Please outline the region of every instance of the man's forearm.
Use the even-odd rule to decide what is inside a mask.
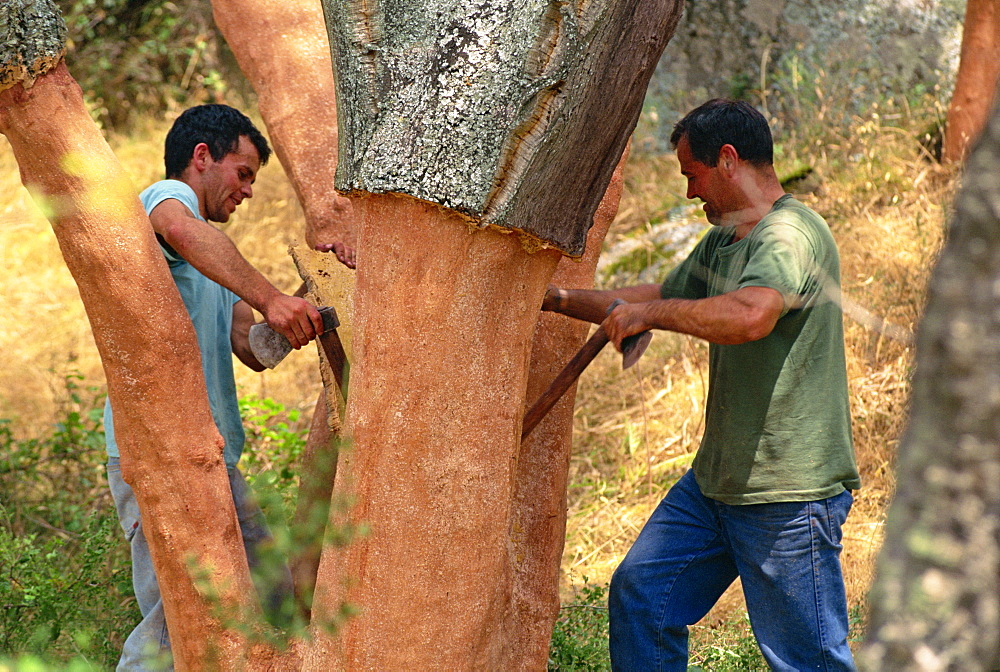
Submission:
[[[229,289],[255,309],[264,314],[267,303],[280,293],[268,280],[245,259],[230,239],[224,233],[207,223],[173,228],[165,236],[166,241],[180,255],[206,277]]]
[[[322,332],[322,319],[317,310],[302,298],[287,296],[276,288],[246,260],[226,235],[208,223],[188,217],[177,217],[161,225],[159,230],[168,244],[205,276],[230,290],[262,314],[269,325],[287,338],[293,347],[299,348],[305,345],[317,334]]]
[[[567,289],[552,287],[547,291],[541,309],[560,313],[578,319],[599,324],[606,318],[608,308],[615,299],[621,299],[629,303],[653,301],[659,298],[659,285],[650,284],[611,290],[599,290]]]
[[[783,301],[780,293],[773,289],[760,287],[747,287],[729,293],[701,299],[669,299],[624,305],[615,309],[605,326],[610,339],[618,346],[623,338],[650,329],[666,330],[692,335],[716,344],[739,344],[763,338],[771,332],[781,314]]]

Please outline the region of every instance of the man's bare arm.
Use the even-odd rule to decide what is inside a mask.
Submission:
[[[182,203],[175,199],[166,199],[150,212],[150,220],[155,231],[181,256],[207,277],[229,289],[262,314],[270,326],[284,335],[295,348],[301,348],[322,331],[322,319],[317,310],[303,299],[283,294],[246,260],[227,236],[210,224],[194,217]]]
[[[630,303],[650,302],[659,299],[659,285],[650,284],[635,286],[612,290],[599,290],[565,289],[550,286],[544,298],[542,309],[559,313],[596,324],[602,323],[607,315],[607,309],[614,300],[619,298]]]
[[[265,370],[265,366],[259,362],[253,354],[249,342],[249,332],[255,321],[253,310],[246,302],[241,300],[233,304],[233,317],[231,331],[231,340],[232,350],[239,360],[252,370],[258,372]]]
[[[781,315],[784,305],[782,295],[774,289],[762,287],[746,287],[725,294],[698,300],[674,299],[661,299],[640,303],[629,303],[616,307],[604,325],[610,339],[620,349],[621,340],[631,335],[650,329],[663,329],[692,335],[716,344],[739,344],[760,339],[770,334]]]

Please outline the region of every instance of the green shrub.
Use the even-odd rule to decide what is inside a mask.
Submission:
[[[105,668],[116,662],[124,637],[138,617],[132,594],[128,555],[106,485],[104,439],[101,417],[103,398],[96,388],[80,386],[80,374],[67,374],[60,409],[61,421],[53,425],[51,433],[41,438],[16,439],[8,420],[0,420],[0,658],[9,657],[12,662],[0,663],[17,670],[44,669],[46,664],[66,665],[75,660],[70,669]]]
[[[550,647],[548,670],[555,671],[585,670],[589,671],[610,670],[610,661],[608,651],[608,633],[607,586],[590,584],[585,576],[583,586],[576,591],[572,600],[562,605],[554,629]]]
[[[223,50],[223,42],[212,23],[209,3],[177,3],[170,0],[57,0],[68,29],[66,61],[70,71],[80,84],[93,115],[99,124],[125,132],[133,114],[161,111],[204,102],[216,102],[226,89],[220,55]]]

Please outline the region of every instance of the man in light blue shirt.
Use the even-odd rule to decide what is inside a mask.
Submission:
[[[252,185],[260,168],[272,153],[265,138],[245,115],[226,105],[203,105],[189,109],[177,118],[165,141],[166,179],[149,186],[140,196],[196,331],[212,416],[225,443],[224,457],[249,564],[266,610],[273,619],[291,607],[291,577],[287,568],[260,567],[258,549],[272,540],[260,509],[254,501],[237,466],[245,440],[236,394],[232,355],[256,372],[264,369],[249,349],[248,333],[257,308],[271,327],[284,335],[295,348],[300,348],[322,332],[322,319],[315,307],[300,298],[283,294],[244,258],[226,235],[208,222],[226,222],[242,200],[252,197]],[[169,668],[169,639],[159,590],[134,493],[122,477],[110,403],[105,408],[109,484],[122,526],[131,545],[135,593],[143,619],[127,639],[118,666],[119,671]]]

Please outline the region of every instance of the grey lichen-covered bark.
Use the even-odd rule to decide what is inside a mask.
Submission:
[[[595,212],[640,111],[649,78],[681,12],[681,0],[607,0],[602,2],[537,0],[323,0],[336,74],[338,110],[341,130],[337,188],[343,192],[402,193],[459,211],[477,226],[519,231],[541,246],[554,247],[572,256],[580,256]]]
[[[897,496],[889,511],[887,536],[871,598],[870,632],[858,659],[867,670],[988,670],[1000,667],[1000,309],[1000,135],[1000,106],[995,106],[988,126],[968,162],[949,238],[933,277],[928,307],[921,328],[910,423],[900,449]]]
[[[58,8],[53,0],[1,0],[0,5],[0,91],[9,88],[19,81],[29,88],[37,77],[48,71],[60,61],[65,51],[66,27]]]

